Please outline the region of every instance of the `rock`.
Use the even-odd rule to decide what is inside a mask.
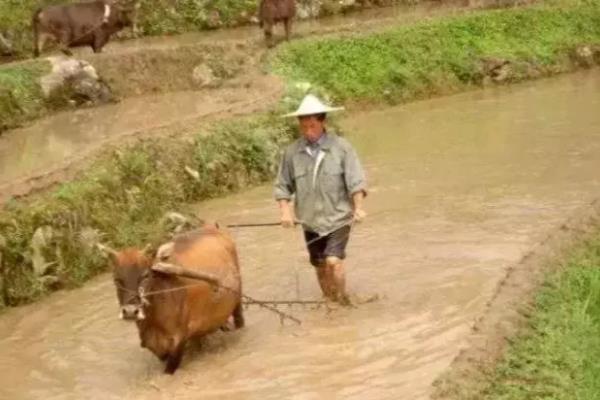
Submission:
[[[481,71],[483,75],[490,78],[495,82],[499,83],[507,81],[511,77],[513,72],[511,62],[508,60],[496,58],[487,58],[482,60]]]
[[[571,53],[571,57],[578,65],[583,67],[588,68],[592,67],[595,63],[594,51],[591,46],[586,45],[582,45],[575,48],[573,52]]]
[[[223,22],[220,14],[218,10],[212,10],[209,14],[206,22],[208,28],[215,29],[219,28],[223,26]]]
[[[63,285],[62,281],[56,276],[51,275],[47,275],[47,276],[40,277],[39,280],[40,284],[45,288],[49,290],[56,290],[60,289]]]
[[[322,4],[322,0],[301,0],[297,2],[297,7],[296,14],[297,18],[301,19],[305,19],[318,17],[321,13]]]
[[[90,103],[95,104],[102,104],[114,101],[114,97],[110,88],[98,75],[94,67],[88,62],[81,60],[61,56],[57,57],[49,57],[48,60],[52,65],[52,70],[49,74],[42,77],[40,83],[43,93],[46,98],[50,98],[57,95],[64,97],[66,102],[73,101],[78,105]]]
[[[0,55],[3,56],[9,56],[13,55],[13,46],[12,42],[7,34],[0,32]]]
[[[218,77],[216,77],[213,71],[209,66],[204,64],[200,64],[194,68],[192,74],[192,78],[197,87],[203,88],[212,87],[216,87],[220,85],[221,81]]]

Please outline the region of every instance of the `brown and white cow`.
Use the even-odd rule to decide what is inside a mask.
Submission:
[[[119,1],[107,0],[95,0],[62,5],[51,5],[37,10],[34,14],[32,20],[34,43],[34,56],[39,56],[47,40],[52,38],[60,44],[64,53],[70,55],[68,48],[90,45],[95,53],[100,52],[113,34],[128,26],[133,26],[136,12],[136,5],[126,6]]]
[[[219,280],[220,286],[215,286],[210,283],[154,271],[151,266],[158,261],[145,254],[144,250],[130,249],[116,251],[103,247],[104,251],[110,256],[113,266],[113,275],[120,307],[120,318],[136,322],[142,347],[150,350],[161,360],[166,362],[165,372],[171,374],[178,368],[187,342],[191,339],[202,337],[227,325],[231,315],[236,328],[244,327],[244,320],[241,299],[241,279],[237,252],[234,242],[228,234],[214,226],[205,226],[204,228],[178,236],[171,242],[161,246],[156,255],[161,261],[193,271],[213,276]]]
[[[266,42],[269,47],[273,47],[273,26],[281,21],[285,28],[286,40],[289,40],[291,32],[293,20],[296,14],[296,7],[295,0],[261,0],[259,5],[258,16],[260,26],[264,31]]]

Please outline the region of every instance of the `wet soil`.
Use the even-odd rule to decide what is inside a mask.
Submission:
[[[139,346],[135,327],[118,320],[116,297],[109,276],[102,276],[81,289],[58,293],[37,304],[11,310],[0,317],[0,398],[21,399],[221,399],[318,399],[322,398],[427,399],[434,393],[433,382],[453,364],[462,350],[473,347],[473,326],[514,302],[497,303],[511,274],[525,281],[532,252],[554,244],[547,238],[589,222],[592,202],[600,196],[600,114],[600,73],[592,71],[505,88],[467,93],[384,110],[347,115],[341,123],[364,162],[371,186],[367,203],[370,219],[354,228],[347,262],[350,291],[362,296],[379,294],[380,300],[351,309],[330,310],[294,308],[288,310],[303,321],[302,326],[280,325],[277,316],[252,308],[247,311],[248,326],[240,332],[215,334],[188,352],[176,376],[163,376],[159,362]],[[245,292],[259,299],[318,299],[319,292],[298,230],[256,228],[233,231],[240,251]],[[197,205],[197,215],[223,223],[268,222],[278,218],[269,186]]]

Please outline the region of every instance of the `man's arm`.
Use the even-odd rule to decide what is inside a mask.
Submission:
[[[274,192],[275,198],[279,205],[280,211],[280,219],[283,227],[294,227],[294,218],[290,203],[295,190],[295,186],[293,180],[292,164],[286,151],[282,158],[275,184],[275,188]]]
[[[355,192],[352,196],[354,216],[354,220],[357,222],[361,222],[367,215],[363,208],[363,202],[365,195],[365,191],[362,190]]]
[[[367,188],[365,174],[358,157],[354,149],[350,148],[346,154],[344,162],[344,174],[346,187],[351,196],[355,221],[358,222],[362,221],[366,216],[363,206],[364,200],[367,194]]]
[[[281,223],[284,228],[289,228],[294,226],[294,218],[291,206],[290,205],[290,201],[285,199],[281,200],[277,200],[280,208],[280,219]]]

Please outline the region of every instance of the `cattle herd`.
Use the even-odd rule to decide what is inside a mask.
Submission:
[[[174,373],[180,363],[186,344],[190,339],[199,338],[217,330],[239,329],[245,325],[241,303],[242,293],[240,270],[235,244],[229,235],[213,224],[177,237],[153,251],[130,248],[118,251],[103,245],[98,246],[111,262],[120,310],[120,318],[136,322],[142,348],[148,349],[166,364],[165,373]],[[55,40],[65,54],[71,55],[70,47],[90,46],[95,53],[100,52],[112,35],[126,27],[135,29],[140,0],[89,0],[81,2],[62,5],[53,5],[38,9],[33,15],[32,24],[34,43],[34,56],[39,56],[48,40]],[[273,46],[273,27],[278,23],[283,23],[288,40],[296,9],[295,0],[260,0],[258,7],[258,18],[268,46]],[[184,274],[171,272],[184,270]]]
[[[53,40],[58,43],[65,54],[71,55],[69,48],[81,46],[90,46],[95,53],[100,52],[112,35],[126,27],[132,27],[133,31],[137,32],[137,16],[140,5],[139,0],[89,0],[81,2],[59,5],[52,5],[36,10],[32,18],[32,26],[34,41],[34,57],[39,56],[48,40]],[[258,18],[260,25],[264,32],[266,42],[269,47],[273,47],[273,27],[278,23],[283,23],[285,30],[286,41],[290,38],[292,23],[296,13],[296,7],[295,0],[260,0],[258,7]]]

